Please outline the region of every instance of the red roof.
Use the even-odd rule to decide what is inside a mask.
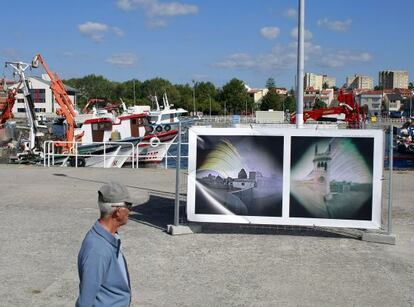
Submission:
[[[370,91],[365,91],[360,93],[360,95],[382,95],[383,93],[383,91],[381,90],[368,90]]]

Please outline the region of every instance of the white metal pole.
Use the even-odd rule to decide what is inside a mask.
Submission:
[[[195,82],[193,79],[192,83],[193,81],[193,116],[196,116],[196,110],[195,95]]]
[[[392,179],[393,171],[393,126],[391,123],[389,133],[389,152],[388,156],[389,164],[389,178],[388,187],[389,191],[388,196],[388,207],[387,226],[387,234],[390,235],[392,234],[392,195],[393,183]]]
[[[179,225],[179,215],[180,195],[180,178],[181,158],[181,151],[182,139],[181,135],[182,127],[181,122],[182,121],[178,122],[178,139],[177,150],[176,171],[176,176],[175,197],[174,218],[174,225],[177,226]]]
[[[305,19],[305,0],[299,0],[299,4],[298,27],[298,45],[297,68],[297,90],[296,123],[296,127],[300,129],[303,125],[303,96],[304,62],[304,35],[305,29],[304,25]]]

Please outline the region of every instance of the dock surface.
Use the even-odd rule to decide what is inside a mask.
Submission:
[[[137,169],[46,168],[30,166],[0,165],[0,229],[1,254],[0,259],[0,306],[73,306],[78,295],[77,254],[85,234],[98,217],[97,190],[103,183],[114,180],[127,184],[133,196],[134,191],[145,190],[152,195],[148,203],[134,209],[127,224],[120,231],[124,251],[129,267],[133,292],[132,306],[414,306],[414,207],[413,202],[414,172],[394,172],[394,221],[393,230],[397,237],[397,245],[386,245],[361,241],[350,235],[341,235],[300,230],[296,231],[257,232],[250,230],[227,227],[184,236],[171,236],[165,233],[166,225],[173,222],[175,178],[175,170]]]

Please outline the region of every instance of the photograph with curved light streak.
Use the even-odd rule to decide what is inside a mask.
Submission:
[[[212,136],[198,135],[197,140],[197,159],[196,182],[195,214],[258,216],[271,216],[280,217],[282,213],[283,165],[283,137],[279,136]]]
[[[307,137],[301,136],[291,138],[290,216],[295,217],[358,220],[372,220],[372,208],[374,139],[359,137]]]

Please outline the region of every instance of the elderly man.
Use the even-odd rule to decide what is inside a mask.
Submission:
[[[78,257],[78,270],[80,282],[79,287],[80,292],[76,304],[77,307],[95,306],[105,306],[120,307],[129,306],[131,301],[131,290],[127,264],[122,252],[121,243],[117,232],[119,228],[127,223],[132,204],[137,202],[131,198],[126,187],[118,183],[111,182],[102,186],[98,192],[98,203],[100,211],[100,218],[92,227],[86,235],[81,247]]]

